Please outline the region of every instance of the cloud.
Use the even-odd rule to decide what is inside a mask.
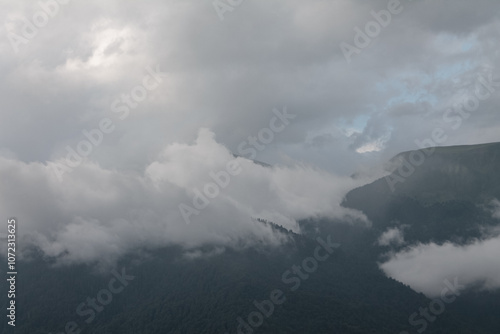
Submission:
[[[208,251],[203,251],[199,249],[186,251],[183,255],[183,257],[190,260],[194,260],[211,257],[219,255],[223,253],[224,253],[225,249],[222,247],[217,247],[213,249]]]
[[[254,219],[260,218],[272,221],[299,233],[297,220],[311,217],[350,218],[367,221],[361,213],[340,207],[345,192],[360,184],[348,178],[338,177],[318,169],[299,164],[292,167],[265,167],[244,158],[235,158],[227,148],[216,142],[214,133],[207,129],[201,129],[195,143],[171,143],[141,172],[106,169],[93,162],[87,161],[64,176],[61,183],[53,169],[54,164],[26,163],[10,158],[0,158],[0,209],[19,219],[20,247],[37,246],[45,255],[57,259],[59,263],[113,261],[129,251],[175,245],[190,249],[205,245],[237,247],[245,247],[260,243],[278,245],[287,239]],[[178,208],[181,203],[192,205],[196,190],[213,181],[209,173],[224,171],[229,161],[240,163],[241,173],[232,177],[229,183],[198,215],[191,217],[192,223],[186,224]]]
[[[494,199],[491,201],[492,209],[492,216],[495,218],[500,219],[500,202],[498,199]]]
[[[118,122],[116,131],[92,155],[92,160],[107,168],[144,170],[151,156],[156,156],[167,143],[192,140],[200,127],[210,127],[217,135],[219,141],[232,150],[250,134],[255,133],[268,122],[272,108],[285,105],[298,116],[296,122],[262,153],[261,160],[284,164],[289,157],[294,161],[305,161],[326,170],[349,175],[357,168],[378,163],[400,152],[416,148],[415,139],[427,138],[436,126],[450,127],[441,121],[442,113],[462,90],[469,88],[479,74],[499,67],[497,2],[493,0],[484,0],[456,5],[454,1],[404,3],[404,9],[348,66],[339,47],[340,42],[353,42],[355,26],[362,27],[373,18],[369,12],[387,8],[387,1],[335,0],[289,1],[267,0],[248,1],[231,12],[221,23],[211,2],[159,0],[145,2],[101,1],[90,0],[84,3],[72,2],[60,7],[60,11],[28,43],[19,45],[20,50],[16,55],[7,37],[0,41],[0,95],[4,107],[0,112],[1,118],[11,120],[0,124],[0,150],[9,149],[23,162],[43,162],[64,156],[66,145],[74,146],[82,138],[82,130],[92,128],[103,117],[115,117],[110,109],[112,102],[141,82],[146,67],[159,65],[167,74],[162,85],[135,109],[126,121]],[[446,131],[449,138],[445,145],[474,143],[500,140],[500,119],[495,110],[500,95],[494,93],[457,132]],[[23,19],[40,10],[40,4],[25,0],[0,4],[0,20],[7,24],[0,27],[2,34],[22,33]],[[327,136],[312,151],[308,139],[332,133],[334,140]],[[352,127],[360,134],[354,138],[344,133]],[[368,124],[357,124],[357,119],[369,119]],[[23,129],[23,136],[18,136],[17,129]]]
[[[233,244],[248,235],[278,244],[281,237],[251,220],[253,216],[267,218],[296,230],[296,220],[313,215],[334,217],[361,216],[338,207],[342,195],[355,184],[345,176],[359,170],[372,171],[399,152],[416,149],[415,141],[429,138],[436,127],[444,128],[447,138],[445,145],[500,141],[499,87],[455,132],[443,119],[443,112],[475,87],[479,75],[498,74],[500,64],[498,0],[480,0],[456,4],[456,0],[405,2],[403,11],[348,65],[339,46],[343,42],[353,43],[355,26],[363,28],[374,17],[369,13],[387,8],[387,0],[286,0],[248,0],[220,21],[211,1],[183,0],[122,1],[118,0],[71,2],[59,8],[59,12],[15,53],[8,36],[23,34],[23,24],[41,10],[39,2],[20,0],[0,2],[0,34],[0,77],[0,135],[1,209],[23,220],[21,232],[50,255],[69,261],[92,261],[100,252],[116,257],[132,249],[177,243],[190,247],[206,243]],[[298,117],[256,158],[276,166],[270,169],[239,159],[244,171],[187,226],[178,211],[178,204],[191,202],[196,189],[211,181],[208,173],[222,169],[240,143],[269,124],[273,109],[285,106]],[[83,131],[96,128],[102,118],[111,118],[116,129],[95,148],[84,164],[65,176],[62,185],[52,173],[51,164],[67,155],[66,146],[75,147],[84,138]],[[110,105],[142,83],[147,67],[158,67],[165,73],[161,84],[121,121]]]
[[[483,289],[492,290],[500,288],[500,267],[498,263],[498,255],[500,251],[500,236],[486,239],[464,246],[455,245],[449,242],[439,245],[434,243],[417,245],[392,255],[390,259],[379,266],[389,276],[412,287],[416,291],[421,292],[430,297],[439,296],[442,289],[442,282],[446,279],[458,278],[462,285],[480,285]]]
[[[404,244],[405,240],[404,239],[404,233],[402,228],[394,227],[395,228],[390,228],[381,235],[378,240],[378,245],[383,246],[387,246],[394,245],[398,246]]]

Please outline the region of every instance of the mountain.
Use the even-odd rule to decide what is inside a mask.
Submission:
[[[373,226],[351,222],[322,219],[310,219],[299,222],[303,233],[299,235],[267,221],[257,219],[256,224],[268,224],[287,241],[278,246],[263,245],[243,248],[218,247],[211,245],[189,251],[177,246],[130,254],[110,268],[91,265],[56,266],[53,261],[34,250],[31,259],[18,262],[16,333],[36,334],[57,333],[183,334],[284,333],[416,333],[425,326],[425,333],[499,333],[500,323],[496,310],[500,309],[500,295],[495,292],[471,290],[465,292],[436,319],[428,322],[421,312],[433,305],[433,300],[384,274],[377,265],[388,249],[377,245],[377,238],[389,227],[406,226],[405,240],[410,244],[452,240],[463,244],[480,236],[483,226],[499,226],[497,222],[485,208],[492,199],[500,198],[498,172],[500,165],[500,143],[473,146],[447,147],[401,153],[389,162],[393,171],[385,177],[348,193],[342,205],[364,212]],[[426,158],[412,170],[409,165],[422,155]],[[1,333],[14,333],[4,320]],[[7,291],[7,281],[0,283],[1,291]],[[7,308],[6,294],[2,300],[2,307]]]
[[[405,224],[410,226],[409,235],[410,241],[427,242],[431,240],[437,241],[464,238],[463,242],[481,236],[481,227],[498,225],[498,223],[485,208],[495,199],[500,199],[500,143],[465,146],[439,147],[401,153],[392,159],[388,165],[391,171],[387,176],[379,179],[372,183],[353,190],[347,194],[343,204],[344,206],[362,211],[369,217],[373,224],[374,231],[379,232],[388,227]]]
[[[356,235],[354,241],[364,240],[365,245],[374,245],[381,234],[389,229],[398,228],[404,230],[405,245],[393,246],[391,251],[400,251],[412,246],[430,243],[441,245],[447,242],[464,246],[489,238],[490,234],[484,232],[498,229],[500,219],[492,216],[492,202],[500,198],[500,142],[480,145],[444,147],[438,147],[400,153],[387,164],[390,170],[387,176],[349,192],[346,196],[343,206],[364,212],[372,223],[372,228]],[[484,333],[500,330],[500,318],[491,310],[500,308],[500,291],[485,291],[476,287],[470,287],[451,307],[461,319],[466,319],[467,324],[473,324]],[[373,246],[364,248],[364,257],[372,257],[373,261],[380,261],[384,256],[388,248]]]

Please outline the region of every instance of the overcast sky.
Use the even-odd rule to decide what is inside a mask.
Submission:
[[[325,170],[348,174],[372,160],[383,160],[402,151],[416,148],[415,140],[428,138],[435,127],[443,125],[449,138],[443,145],[482,143],[500,140],[500,116],[494,109],[500,94],[492,94],[457,131],[442,121],[444,111],[472,91],[479,76],[491,73],[500,81],[498,36],[500,25],[497,14],[500,6],[496,0],[402,1],[397,12],[364,49],[351,55],[349,64],[340,47],[343,42],[354,46],[355,28],[365,29],[367,23],[374,20],[371,11],[387,10],[389,1],[341,0],[280,1],[266,0],[246,1],[219,16],[212,1],[117,1],[109,0],[62,3],[55,15],[44,22],[40,6],[32,1],[1,1],[0,20],[6,23],[0,27],[0,91],[2,101],[0,135],[1,152],[25,162],[45,162],[66,156],[66,145],[76,146],[83,137],[82,130],[92,130],[105,117],[112,119],[117,127],[88,158],[106,167],[122,169],[142,169],[167,145],[175,141],[192,143],[201,127],[211,128],[217,141],[235,152],[239,143],[268,124],[272,109],[286,107],[297,116],[292,125],[259,154],[259,159],[271,163],[297,160],[316,165]],[[149,67],[164,71],[163,82],[122,121],[111,109],[111,103],[142,83]],[[31,39],[23,37],[23,17],[34,24],[34,14],[41,26]],[[360,154],[355,151],[379,150],[377,154]]]
[[[362,183],[346,177],[357,171],[372,172],[382,163],[399,152],[418,148],[416,142],[432,138],[433,131],[440,127],[446,136],[438,145],[471,144],[500,141],[500,115],[497,109],[500,98],[499,0],[401,0],[284,0],[202,1],[198,0],[98,1],[0,1],[0,100],[0,208],[4,216],[17,216],[23,223],[20,233],[54,257],[69,261],[89,261],[116,257],[131,249],[177,244],[193,247],[205,243],[240,244],[241,239],[251,234],[258,240],[280,243],[280,237],[251,220],[257,217],[273,220],[299,233],[296,220],[312,216],[357,220],[369,224],[362,214],[339,207],[343,194]],[[234,154],[276,165],[274,170],[237,158],[241,170],[206,208],[188,216],[194,220],[187,225],[178,205],[194,207],[193,196],[211,180],[210,173],[226,170]],[[470,112],[464,114],[459,104],[469,103]]]

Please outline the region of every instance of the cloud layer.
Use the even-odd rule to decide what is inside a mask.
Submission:
[[[172,245],[194,248],[208,244],[219,246],[243,247],[262,242],[277,245],[285,240],[283,236],[273,232],[271,228],[256,221],[260,217],[300,233],[296,220],[312,217],[350,218],[366,221],[362,214],[339,206],[346,191],[360,184],[348,178],[338,177],[323,171],[303,165],[288,167],[265,167],[244,158],[236,158],[222,145],[216,142],[212,131],[203,128],[194,143],[175,143],[167,146],[162,152],[142,173],[106,169],[88,161],[64,176],[64,181],[60,182],[53,168],[55,164],[25,163],[14,159],[0,158],[0,207],[2,212],[9,212],[19,219],[20,248],[36,245],[48,256],[56,258],[60,263],[73,262],[113,261],[128,251]],[[228,162],[238,163],[241,173],[232,177],[226,186],[219,189],[219,194],[210,199],[210,203],[191,218],[191,224],[186,224],[179,209],[182,203],[191,206],[198,189],[201,193],[205,184],[216,184],[209,174],[225,171]]]
[[[387,246],[394,245],[398,246],[404,244],[405,240],[404,239],[404,233],[403,228],[395,227],[394,228],[390,228],[385,231],[379,238],[378,241],[378,245],[383,246]]]
[[[278,244],[281,238],[251,218],[267,218],[297,231],[296,220],[312,216],[364,218],[338,207],[344,192],[357,185],[346,176],[360,170],[369,175],[396,153],[418,148],[414,141],[430,138],[434,129],[441,128],[446,135],[445,145],[500,141],[500,115],[497,111],[500,100],[499,0],[455,1],[401,1],[402,10],[348,63],[339,45],[355,43],[356,31],[365,29],[374,19],[373,13],[387,9],[388,0],[247,0],[220,18],[211,1],[188,0],[108,1],[0,1],[0,65],[0,180],[1,212],[19,218],[21,235],[61,261],[91,261],[97,258],[116,258],[128,250],[178,243],[190,248],[206,243],[233,245],[261,240]],[[224,170],[241,143],[268,126],[274,109],[284,107],[297,116],[255,159],[276,165],[270,169],[239,158],[242,171],[207,207],[191,217],[192,224],[185,224],[178,205],[192,203],[194,195],[211,181],[210,173]],[[76,149],[88,131],[98,128],[103,119],[109,119],[114,126],[78,167],[65,174],[62,184],[53,172],[54,165],[68,155],[68,147]],[[457,128],[442,116],[458,117],[458,106],[477,93],[479,78],[491,78],[489,85],[479,87],[487,96]],[[161,69],[161,83],[142,99],[139,88],[149,73],[148,68]],[[417,253],[408,253],[408,261],[419,260]],[[127,118],[115,108],[129,108]],[[453,245],[437,249],[446,253]]]
[[[437,297],[442,292],[444,279],[453,280],[456,276],[461,285],[478,285],[485,289],[491,290],[500,288],[500,267],[498,263],[498,255],[500,251],[500,236],[465,246],[455,245],[451,243],[440,245],[434,243],[417,245],[394,255],[389,261],[381,264],[381,268],[387,275],[407,284],[417,291],[425,294],[430,297]]]
[[[415,290],[423,293],[431,297],[438,296],[442,289],[444,279],[452,280],[456,277],[461,285],[478,286],[483,289],[492,290],[500,288],[500,268],[497,255],[500,254],[500,231],[498,227],[492,228],[485,228],[483,232],[484,238],[467,245],[458,245],[448,242],[441,245],[434,243],[413,245],[397,253],[392,253],[387,261],[380,264],[380,268],[389,276],[409,285]],[[388,231],[381,236],[378,242],[387,243],[394,238],[398,239],[400,230],[395,228]],[[491,211],[493,218],[500,219],[500,202],[495,198],[491,203]]]
[[[82,138],[82,130],[93,128],[105,116],[116,121],[116,129],[92,155],[91,159],[108,168],[143,170],[149,159],[173,142],[194,140],[200,127],[212,128],[220,142],[234,152],[240,142],[267,124],[273,108],[285,105],[298,116],[293,125],[261,154],[260,159],[269,162],[306,161],[325,170],[349,174],[359,168],[383,161],[400,152],[416,148],[415,140],[428,138],[435,127],[445,128],[448,137],[444,145],[500,141],[500,119],[496,110],[500,95],[494,92],[456,132],[443,119],[444,112],[473,90],[478,76],[493,73],[498,81],[500,22],[497,15],[499,4],[497,0],[462,1],[458,5],[455,0],[401,2],[403,10],[348,64],[340,48],[341,42],[354,44],[356,26],[361,29],[375,17],[370,13],[387,9],[388,1],[336,0],[289,1],[271,0],[245,1],[220,20],[211,1],[105,1],[70,2],[62,6],[33,37],[18,45],[18,53],[8,39],[14,34],[22,36],[26,23],[42,10],[38,2],[21,1],[0,3],[0,33],[7,38],[0,39],[0,95],[3,105],[0,116],[9,122],[0,122],[0,149],[24,162],[55,160],[66,155],[65,145],[75,146]],[[112,102],[142,82],[147,67],[158,66],[166,73],[163,82],[122,122],[111,109]]]

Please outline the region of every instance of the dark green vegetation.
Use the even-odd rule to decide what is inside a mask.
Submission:
[[[480,227],[499,223],[488,211],[487,205],[492,198],[500,198],[500,144],[466,147],[439,148],[402,183],[398,183],[393,193],[384,178],[353,191],[346,196],[344,205],[364,211],[374,224],[369,229],[360,223],[311,220],[301,222],[305,235],[298,235],[274,225],[275,231],[289,236],[289,242],[283,246],[241,250],[226,249],[222,254],[191,260],[185,258],[180,248],[170,247],[145,255],[129,256],[116,265],[116,269],[126,268],[127,274],[135,276],[130,282],[89,324],[84,323],[89,316],[80,316],[75,312],[78,306],[107,287],[112,276],[108,268],[99,274],[90,266],[53,267],[47,259],[36,255],[32,261],[18,263],[18,315],[15,333],[65,333],[64,326],[71,321],[76,322],[83,333],[118,333],[122,334],[173,333],[237,333],[238,317],[247,320],[249,313],[256,311],[253,301],[269,300],[271,291],[278,289],[282,290],[287,301],[276,306],[273,313],[254,333],[399,333],[403,331],[418,333],[408,322],[409,316],[421,307],[428,307],[431,300],[383,274],[376,265],[388,248],[376,246],[375,242],[381,233],[391,226],[408,225],[405,236],[408,243],[451,240],[460,244],[481,236]],[[446,307],[446,311],[427,327],[425,333],[500,333],[500,294],[470,290]],[[301,280],[297,290],[291,291],[294,284],[282,282],[283,273],[315,253],[318,235],[325,239],[329,235],[342,245],[306,279]],[[3,320],[2,333],[13,332]],[[4,280],[0,285],[1,291],[7,291]],[[4,295],[1,306],[6,307]],[[206,252],[214,250],[207,245]]]

